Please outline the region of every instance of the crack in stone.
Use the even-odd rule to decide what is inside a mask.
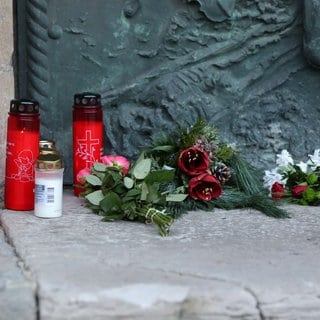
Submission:
[[[224,278],[205,276],[183,272],[183,276],[194,278],[202,280],[217,281],[229,284],[232,284],[242,289],[246,292],[253,298],[256,303],[256,308],[258,312],[259,318],[259,320],[266,320],[266,318],[261,307],[261,304],[257,295],[252,289],[247,286],[245,286],[241,283],[234,280]],[[178,272],[174,270],[167,270],[160,268],[153,269],[139,266],[141,269],[157,271],[169,273],[174,274],[181,276],[181,272]],[[178,319],[183,319],[185,312],[184,308],[182,307],[179,313],[179,315]],[[130,265],[134,265],[136,266],[137,265],[133,263]],[[183,301],[183,304],[185,304],[185,301]]]
[[[256,302],[256,307],[259,313],[260,319],[261,320],[266,320],[266,318],[264,314],[263,313],[261,306],[261,304],[257,295],[252,289],[246,286],[242,288],[247,292],[253,297]]]

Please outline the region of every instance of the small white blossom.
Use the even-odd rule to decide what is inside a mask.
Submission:
[[[292,166],[294,163],[293,159],[290,153],[286,150],[282,150],[281,154],[279,154],[277,155],[276,164],[280,167],[285,167],[291,164]]]
[[[161,168],[164,170],[174,170],[174,168],[170,166],[166,165],[165,165]]]
[[[316,149],[314,152],[314,154],[312,155],[309,154],[308,156],[309,158],[308,162],[307,162],[314,171],[318,166],[319,168],[320,164],[320,149]]]
[[[272,186],[275,182],[278,182],[284,184],[286,183],[286,179],[283,179],[282,174],[278,172],[278,170],[279,169],[275,168],[271,170],[266,170],[263,178],[264,184],[263,182],[264,187],[270,190]]]
[[[308,164],[304,162],[301,161],[297,164],[296,164],[301,170],[303,173],[307,173],[308,169]]]

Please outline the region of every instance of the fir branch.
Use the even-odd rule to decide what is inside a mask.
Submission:
[[[191,128],[187,129],[182,129],[182,131],[180,134],[180,149],[186,149],[192,146],[196,141],[199,137],[204,136],[211,142],[215,141],[217,138],[217,131],[214,127],[208,126],[207,122],[202,118],[201,118],[197,120],[197,121]]]
[[[275,204],[274,200],[271,199],[261,194],[256,194],[258,195],[252,195],[248,206],[261,212],[269,216],[276,218],[288,218],[290,217],[288,213],[286,211]]]
[[[213,200],[216,207],[227,210],[237,209],[244,208],[248,207],[248,206],[250,202],[250,195],[245,194],[245,193],[233,188],[227,188],[225,187],[222,195],[220,198]]]
[[[230,162],[229,166],[233,169],[232,176],[232,181],[239,190],[244,192],[244,193],[252,195],[256,194],[265,193],[263,186],[259,179],[259,174],[256,169],[251,166],[236,153],[233,153],[229,160]]]
[[[234,170],[233,176],[233,182],[238,189],[238,190],[243,192],[248,198],[246,199],[247,203],[246,207],[250,207],[260,211],[269,216],[278,218],[282,218],[289,217],[288,213],[284,210],[278,207],[274,201],[270,199],[266,191],[263,187],[262,183],[259,179],[260,176],[256,169],[251,166],[244,160],[238,155],[235,152],[230,159],[231,165]],[[246,206],[241,206],[242,209]]]
[[[219,199],[214,200],[216,207],[227,210],[235,209],[252,208],[257,210],[269,216],[277,218],[288,218],[289,216],[287,212],[278,206],[276,205],[274,201],[263,194],[256,194],[252,195],[236,190],[232,188],[227,188],[229,189],[225,189],[223,194]]]

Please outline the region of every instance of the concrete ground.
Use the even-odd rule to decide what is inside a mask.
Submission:
[[[320,320],[320,209],[316,207],[287,206],[291,219],[273,219],[253,210],[241,210],[205,212],[192,212],[175,221],[169,236],[165,238],[160,237],[155,226],[120,221],[109,223],[100,221],[100,217],[92,214],[82,205],[82,201],[74,197],[69,189],[64,192],[64,211],[61,219],[37,219],[32,212],[18,212],[3,210],[0,214],[1,223],[0,238],[0,320],[65,320],[152,319],[223,320],[227,319],[292,320]]]

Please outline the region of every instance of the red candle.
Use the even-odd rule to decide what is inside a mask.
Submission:
[[[20,100],[12,100],[10,104],[10,108],[7,125],[7,139],[6,162],[5,191],[5,208],[13,210],[34,210],[34,189],[35,185],[34,174],[34,165],[39,153],[40,118],[39,111],[39,104],[35,101],[22,99]]]
[[[100,161],[103,151],[103,116],[101,102],[101,97],[99,94],[87,93],[82,93],[78,94],[75,94],[74,98],[73,113],[73,171],[74,193],[77,197],[82,192],[81,188],[75,186],[80,184],[76,179],[76,177],[79,171],[85,168],[90,169],[95,161]]]

